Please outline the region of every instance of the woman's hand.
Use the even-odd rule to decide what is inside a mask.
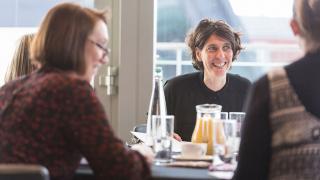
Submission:
[[[173,134],[173,138],[177,140],[178,141],[182,141],[182,139],[178,134],[174,133]]]
[[[155,156],[152,149],[148,146],[144,144],[136,144],[132,146],[131,149],[137,151],[144,156],[150,166],[153,163],[154,157]]]

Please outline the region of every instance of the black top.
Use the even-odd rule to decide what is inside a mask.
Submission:
[[[253,179],[257,179],[261,180],[268,179],[270,159],[272,151],[271,148],[271,135],[269,115],[269,105],[270,101],[269,84],[267,76],[264,76],[254,84],[246,105],[247,113],[245,122],[243,126],[243,133],[240,148],[239,163],[235,174],[234,179],[243,179],[248,180]],[[317,53],[309,54],[288,66],[285,67],[289,80],[292,86],[297,94],[299,99],[305,107],[307,111],[319,118],[320,118],[320,82],[318,79],[320,76],[320,52]]]
[[[220,90],[216,92],[211,90],[204,84],[203,79],[204,79],[203,72],[198,72],[179,76],[167,81],[164,88],[166,100],[168,114],[175,115],[175,124],[174,122],[175,133],[179,134],[184,141],[190,141],[195,124],[196,120],[196,105],[208,103],[213,104],[211,103],[222,105],[222,111],[230,112],[232,111],[236,112],[243,111],[243,106],[246,95],[250,85],[250,81],[238,75],[227,74],[227,80],[225,86]]]

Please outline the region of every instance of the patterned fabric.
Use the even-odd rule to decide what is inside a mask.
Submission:
[[[271,121],[272,139],[272,153],[270,169],[270,179],[277,180],[297,180],[320,179],[320,175],[319,171],[320,167],[320,120],[305,110],[305,107],[303,106],[294,90],[290,84],[284,69],[278,69],[269,73],[268,76],[270,84],[270,94],[271,100],[270,105],[271,113],[270,117]]]
[[[40,164],[48,168],[52,180],[72,179],[82,156],[86,158],[94,172],[97,179],[147,179],[150,174],[149,168],[143,157],[137,152],[126,149],[122,141],[116,138],[108,122],[103,108],[90,85],[85,81],[80,80],[54,69],[44,68],[26,77],[9,83],[0,89],[0,163],[31,163]]]

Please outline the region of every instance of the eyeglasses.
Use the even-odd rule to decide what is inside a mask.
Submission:
[[[106,48],[102,45],[90,39],[88,40],[95,45],[100,49],[103,51],[104,51],[103,57],[104,57],[110,54],[111,50],[110,48]]]

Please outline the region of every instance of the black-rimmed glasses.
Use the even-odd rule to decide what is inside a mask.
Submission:
[[[110,54],[111,50],[110,48],[107,48],[102,45],[101,44],[94,41],[90,39],[88,40],[95,45],[100,49],[103,51],[104,51],[103,57],[104,57]]]

